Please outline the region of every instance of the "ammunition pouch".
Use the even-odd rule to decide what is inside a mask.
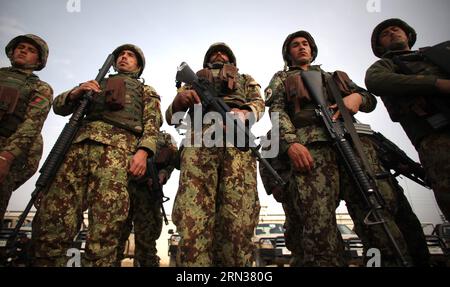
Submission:
[[[301,102],[305,100],[311,101],[311,99],[307,90],[301,78],[300,74],[294,74],[286,78],[285,83],[285,90],[287,97],[287,102],[294,107],[293,113],[295,114],[299,113],[301,109]]]
[[[238,87],[238,83],[237,79],[238,71],[237,67],[233,65],[225,64],[221,70],[220,74],[219,75],[220,80],[226,83],[226,87],[229,91],[233,91],[237,89]]]
[[[0,120],[2,119],[4,115],[9,115],[14,113],[20,94],[19,95],[19,90],[11,87],[4,86],[0,86]]]
[[[115,111],[123,109],[125,105],[126,88],[124,79],[119,77],[108,78],[106,85],[105,92],[105,102],[107,106],[110,110]]]
[[[343,94],[344,96],[349,95],[352,93],[351,89],[349,88],[349,84],[351,81],[349,77],[345,72],[341,71],[335,71],[332,76],[333,79],[336,83],[339,89]]]
[[[214,77],[211,69],[207,68],[201,70],[196,73],[198,77],[206,79],[211,83],[213,83],[215,86],[220,85],[220,90],[226,94],[234,91],[239,88],[238,77],[238,68],[233,65],[224,64],[219,73],[217,77]]]
[[[292,124],[298,129],[317,124],[321,124],[321,118],[317,116],[316,110],[306,109],[303,110],[294,114],[294,115],[291,119]]]

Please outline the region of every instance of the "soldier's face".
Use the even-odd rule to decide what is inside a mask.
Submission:
[[[209,63],[214,63],[219,62],[224,63],[229,62],[229,58],[227,54],[225,52],[221,51],[217,51],[213,53],[212,53],[209,59]]]
[[[307,64],[309,64],[312,58],[312,54],[310,45],[306,38],[302,37],[296,37],[290,42],[289,47],[289,54],[293,65],[301,66]]]
[[[129,50],[122,50],[117,58],[116,63],[116,65],[117,69],[121,72],[133,72],[138,70],[139,68],[138,60],[136,55],[133,51]]]
[[[408,37],[404,31],[399,27],[395,26],[390,26],[382,30],[382,31],[379,36],[379,43],[382,47],[387,49],[390,50],[402,50],[409,49],[408,42]]]
[[[14,65],[16,65],[20,67],[23,66],[33,66],[38,64],[39,62],[39,52],[37,48],[33,45],[29,43],[25,42],[20,42],[15,48],[13,52],[13,56],[12,57]]]

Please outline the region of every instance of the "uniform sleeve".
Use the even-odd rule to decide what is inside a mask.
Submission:
[[[349,87],[353,94],[354,93],[359,93],[362,97],[362,103],[360,107],[360,111],[368,113],[376,109],[377,101],[374,95],[369,92],[365,89],[357,85],[352,81],[349,82]]]
[[[40,134],[44,123],[51,108],[53,97],[53,90],[47,83],[40,81],[33,90],[32,95],[25,114],[24,121],[20,124],[15,132],[8,139],[2,151],[7,151],[14,155],[16,158],[25,152],[28,151],[36,139]]]
[[[365,81],[368,90],[376,95],[393,95],[404,96],[408,95],[413,96],[420,96],[420,95],[433,93],[437,91],[435,84],[438,77],[430,75],[407,75],[396,73],[397,68],[393,61],[388,59],[382,59],[373,64],[366,72]]]
[[[152,87],[148,86],[144,86],[144,90],[143,101],[144,105],[143,120],[144,130],[139,142],[137,148],[143,148],[152,151],[153,154],[155,154],[157,145],[157,140],[160,128],[162,124],[162,118],[160,104],[160,97]]]
[[[172,123],[172,119],[174,114],[173,113],[173,102],[172,102],[167,109],[165,113],[165,115],[166,121],[168,125],[175,125],[179,124],[178,122],[174,123]],[[183,85],[183,86],[177,89],[177,94],[182,92],[185,90],[189,89],[189,86]],[[187,112],[180,112],[184,114]]]
[[[70,90],[62,93],[55,98],[53,105],[53,109],[54,113],[58,115],[65,116],[72,114],[76,109],[78,106],[78,102],[72,101],[70,100],[68,96],[69,94],[73,89]]]
[[[284,84],[280,77],[276,73],[271,80],[267,89],[266,90],[266,94],[268,94],[268,98],[265,104],[269,106],[270,117],[271,115],[272,124],[274,124],[274,119],[272,113],[277,113],[279,121],[280,141],[280,152],[282,153],[286,152],[289,148],[291,144],[296,143],[300,143],[296,135],[296,128],[292,123],[288,114],[287,114],[285,89]]]
[[[257,121],[263,116],[265,108],[264,100],[261,93],[260,86],[250,75],[245,75],[246,80],[245,85],[246,99],[246,103],[241,108],[246,108],[252,111],[255,117],[256,121]]]

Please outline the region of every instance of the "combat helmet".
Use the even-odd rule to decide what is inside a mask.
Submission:
[[[36,35],[32,34],[27,34],[23,35],[20,35],[14,38],[9,42],[5,48],[6,55],[10,60],[12,64],[13,58],[13,54],[14,50],[19,43],[24,42],[29,43],[33,45],[38,49],[39,55],[39,62],[37,66],[31,68],[37,71],[41,70],[45,67],[48,58],[49,50],[47,43],[43,39]]]
[[[302,30],[289,34],[283,44],[282,51],[283,59],[285,63],[285,66],[288,67],[292,65],[291,61],[289,57],[289,45],[293,39],[297,38],[298,37],[304,37],[308,42],[311,48],[312,55],[312,59],[311,62],[313,62],[316,58],[318,54],[318,49],[314,39],[309,32]]]
[[[380,57],[388,51],[379,44],[379,36],[382,31],[386,28],[390,26],[396,26],[400,28],[407,34],[408,38],[408,42],[409,48],[413,48],[412,47],[416,41],[416,37],[417,35],[414,29],[401,19],[396,18],[392,18],[384,21],[377,25],[373,31],[371,38],[371,42],[372,50],[376,57]]]
[[[115,60],[113,65],[114,69],[116,69],[117,71],[116,62],[118,57],[120,53],[124,50],[128,50],[133,51],[136,55],[140,69],[137,75],[138,78],[142,73],[145,67],[145,57],[143,52],[138,46],[131,44],[125,44],[118,47],[113,51],[114,59]]]
[[[213,44],[208,48],[208,49],[205,55],[203,63],[203,68],[207,68],[207,64],[209,63],[209,59],[211,55],[215,52],[220,51],[224,51],[228,56],[231,64],[235,66],[237,65],[236,62],[236,58],[230,47],[226,44],[222,42],[218,42]]]

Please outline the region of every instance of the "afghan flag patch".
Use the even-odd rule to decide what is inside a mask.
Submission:
[[[49,102],[50,101],[46,98],[40,95],[36,95],[33,99],[30,104],[33,107],[39,108],[41,109],[47,106],[48,106]]]

